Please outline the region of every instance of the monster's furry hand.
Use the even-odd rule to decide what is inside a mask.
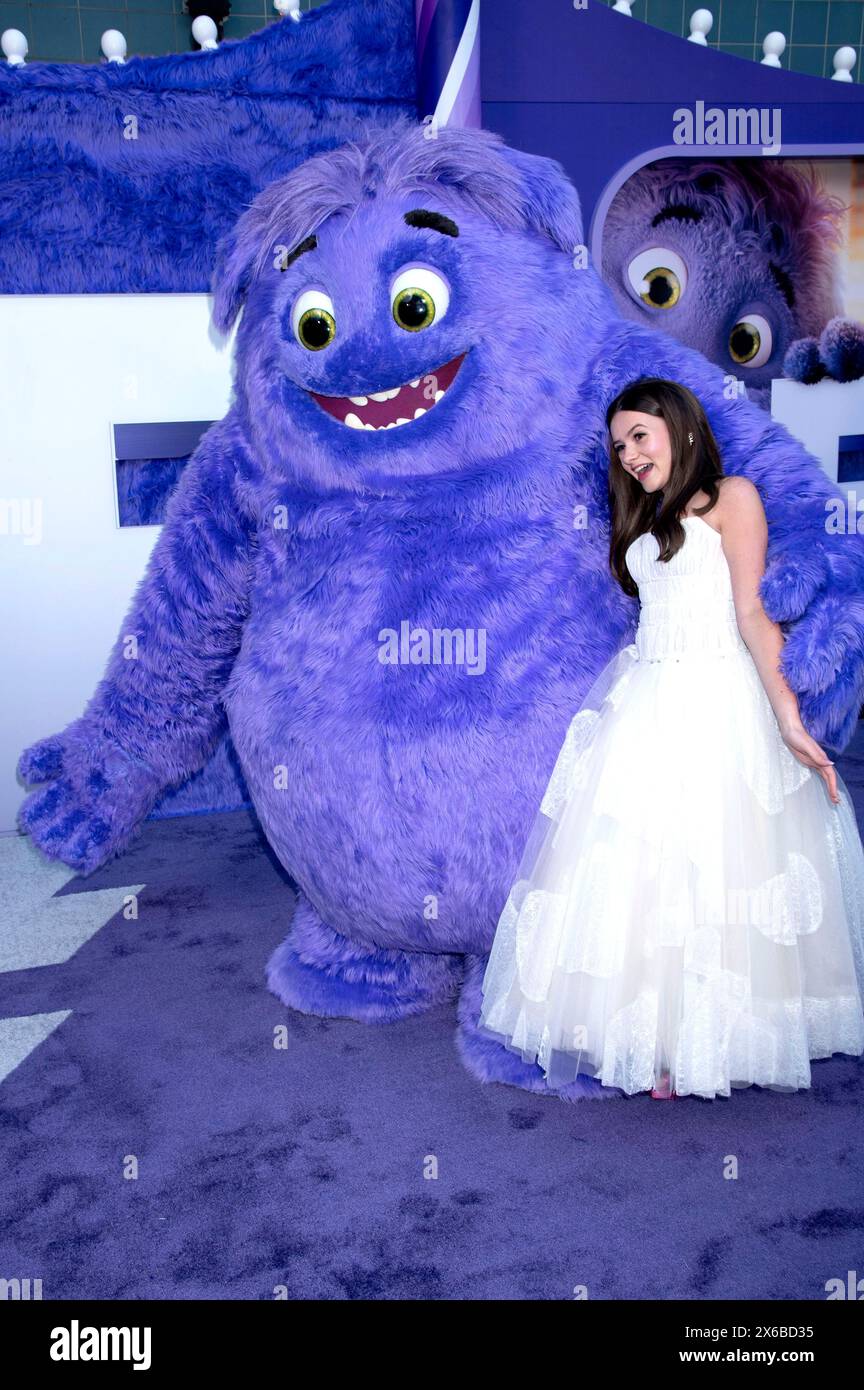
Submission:
[[[811,531],[789,537],[771,547],[760,589],[764,609],[771,619],[783,625],[786,637],[781,663],[783,673],[798,698],[801,717],[810,736],[834,749],[842,749],[852,737],[864,697],[864,578],[861,545],[857,538],[839,535],[815,537]]]
[[[116,744],[105,738],[93,724],[81,717],[60,734],[38,741],[22,754],[17,768],[20,779],[28,784],[48,783],[24,799],[17,822],[48,858],[60,860],[86,876],[128,845],[139,825],[154,804],[163,782],[150,767],[129,757]]]

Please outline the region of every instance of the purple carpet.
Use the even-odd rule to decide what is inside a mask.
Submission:
[[[812,1063],[813,1090],[786,1097],[753,1088],[716,1101],[631,1099],[570,1104],[471,1079],[460,1064],[455,1044],[455,1004],[397,1024],[372,1026],[289,1013],[265,988],[263,966],[289,925],[294,895],[247,812],[148,822],[136,848],[91,878],[56,884],[29,853],[0,980],[0,1169],[0,1279],[42,1279],[42,1298],[270,1299],[283,1287],[291,1299],[570,1299],[579,1285],[594,1299],[824,1299],[826,1280],[864,1272],[864,1062],[839,1057]],[[864,825],[864,731],[838,764]],[[13,836],[3,843],[7,864],[32,847]],[[137,920],[124,917],[123,898],[139,886]]]

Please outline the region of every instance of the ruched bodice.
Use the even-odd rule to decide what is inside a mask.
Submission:
[[[641,535],[628,547],[625,557],[628,568],[638,586],[641,606],[640,618],[634,641],[641,660],[652,661],[682,658],[692,654],[719,656],[748,650],[738,628],[730,573],[719,532],[701,517],[691,516],[681,519],[687,531],[684,545],[666,564],[658,559],[659,543],[649,531]]]

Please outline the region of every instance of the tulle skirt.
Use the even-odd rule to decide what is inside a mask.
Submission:
[[[541,1066],[552,1089],[585,1074],[629,1094],[653,1089],[665,1072],[678,1095],[729,1096],[731,1087],[755,1085],[789,1092],[811,1085],[810,1059],[864,1052],[864,853],[849,792],[839,775],[836,806],[819,774],[801,764],[787,748],[749,651],[689,653],[676,660],[644,661],[633,644],[618,652],[597,677],[569,726],[497,927],[483,983],[480,1031]]]

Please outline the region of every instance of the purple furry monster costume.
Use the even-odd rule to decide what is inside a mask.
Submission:
[[[864,694],[864,536],[826,533],[826,500],[839,496],[811,455],[751,402],[724,398],[722,371],[668,337],[623,320],[595,270],[578,268],[582,231],[578,194],[557,162],[509,149],[494,132],[405,126],[318,155],[260,193],[221,249],[215,277],[215,320],[224,330],[244,306],[236,344],[235,398],[228,415],[205,434],[170,503],[168,516],[102,681],[81,719],[22,755],[21,776],[50,784],[26,798],[20,822],[45,853],[87,873],[125,847],[161,789],[203,764],[214,744],[222,704],[263,829],[301,891],[287,938],[268,963],[269,987],[293,1009],[366,1021],[393,1021],[460,996],[458,1047],[475,1076],[545,1091],[543,1071],[475,1031],[485,959],[518,859],[572,714],[599,670],[633,635],[638,608],[610,576],[605,406],[623,386],[643,374],[678,379],[700,396],[730,472],[746,473],[760,489],[770,525],[770,552],[761,594],[771,617],[789,624],[783,666],[812,735],[837,749],[850,738]],[[485,663],[382,660],[386,632],[423,629],[485,635]],[[567,1099],[617,1096],[585,1076],[558,1093]],[[391,403],[366,398],[417,380]],[[394,409],[405,423],[372,428]]]
[[[815,167],[781,159],[668,159],[659,160],[633,174],[612,199],[603,228],[602,273],[623,316],[667,333],[701,353],[744,384],[749,398],[770,411],[772,380],[784,376],[808,384],[827,378],[848,382],[864,376],[864,325],[843,318],[839,274],[844,202],[826,191]]]

